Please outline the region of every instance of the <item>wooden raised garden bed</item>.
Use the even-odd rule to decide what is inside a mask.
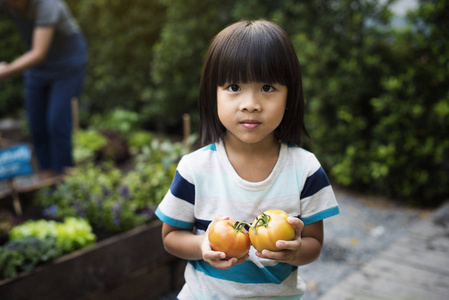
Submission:
[[[15,277],[0,281],[0,299],[5,300],[12,299],[17,300],[24,299],[28,300],[37,299],[75,299],[80,300],[97,299],[156,299],[161,295],[175,289],[179,289],[183,283],[183,270],[186,263],[168,254],[163,247],[161,235],[161,228],[162,224],[158,219],[148,224],[118,235],[105,239],[92,246],[59,258],[49,264],[40,266],[30,271],[22,273]]]

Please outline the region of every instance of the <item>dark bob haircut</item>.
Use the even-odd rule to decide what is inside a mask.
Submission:
[[[247,83],[251,82],[278,83],[286,86],[288,91],[286,109],[283,119],[275,132],[277,139],[283,143],[300,145],[302,135],[308,136],[304,123],[304,101],[300,66],[291,40],[283,29],[270,21],[260,20],[253,21],[249,20],[243,20],[228,26],[215,36],[209,48],[203,67],[200,85],[199,102],[201,141],[204,145],[216,142],[227,131],[219,119],[217,109],[217,87],[232,83]]]

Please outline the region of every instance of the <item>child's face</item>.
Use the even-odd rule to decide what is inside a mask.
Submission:
[[[279,125],[283,118],[286,106],[287,96],[287,87],[280,84],[270,84],[258,82],[250,83],[232,83],[217,87],[217,105],[218,115],[221,122],[226,129],[228,134],[230,134],[243,142],[252,144],[267,140],[274,141],[274,131]]]

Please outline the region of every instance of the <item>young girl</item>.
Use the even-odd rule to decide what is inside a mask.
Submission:
[[[209,49],[203,69],[199,100],[202,141],[207,146],[183,157],[179,164],[170,189],[155,213],[164,222],[162,232],[165,247],[169,253],[189,261],[185,273],[186,283],[177,298],[182,299],[221,299],[266,298],[299,299],[305,291],[304,282],[298,279],[297,272],[298,266],[310,263],[319,257],[323,240],[323,219],[337,214],[339,209],[327,177],[314,155],[299,147],[302,135],[307,135],[303,120],[304,106],[300,67],[292,44],[286,33],[279,26],[267,21],[241,21],[227,27],[215,37]],[[241,258],[226,258],[223,252],[212,251],[207,236],[207,230],[212,222],[221,219],[251,222],[258,215],[268,209],[281,209],[289,214],[288,222],[295,226],[296,233],[293,241],[277,241],[276,246],[284,250],[277,252],[265,250],[258,252],[252,246],[248,256]]]

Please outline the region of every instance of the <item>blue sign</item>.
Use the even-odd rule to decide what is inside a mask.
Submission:
[[[32,173],[31,160],[31,151],[26,143],[0,149],[0,180],[4,180],[10,178],[21,175],[24,175]]]

